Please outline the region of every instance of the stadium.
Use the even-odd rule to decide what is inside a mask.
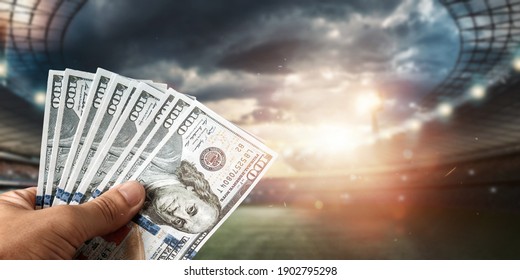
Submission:
[[[218,7],[199,3],[188,5],[174,1],[152,4],[75,0],[0,0],[1,53],[0,58],[0,192],[37,185],[47,70],[71,68],[94,72],[99,67],[164,83],[196,98],[237,125],[254,134],[279,153],[279,160],[197,255],[197,259],[517,259],[520,255],[520,227],[517,222],[520,215],[520,99],[515,95],[520,88],[520,0],[366,1],[333,1],[329,3],[297,4],[275,1],[243,6],[229,1]],[[182,11],[172,17],[169,11]]]

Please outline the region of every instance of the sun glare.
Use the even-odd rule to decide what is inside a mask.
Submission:
[[[379,109],[382,105],[382,101],[380,97],[377,93],[373,91],[369,91],[362,94],[358,97],[357,102],[357,109],[358,113],[362,114],[371,113],[375,110]]]
[[[361,140],[363,136],[361,131],[351,130],[341,125],[321,125],[316,128],[315,132],[315,136],[308,139],[307,145],[312,148],[316,150],[326,151],[330,153],[341,152],[345,152],[352,151],[361,144]]]

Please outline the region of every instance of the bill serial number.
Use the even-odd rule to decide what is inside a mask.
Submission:
[[[239,174],[240,172],[251,158],[254,153],[253,151],[249,149],[245,149],[244,145],[239,143],[234,149],[235,152],[239,153],[243,153],[243,154],[233,167],[231,171],[229,173],[224,179],[221,184],[217,189],[221,194],[225,189],[229,187],[233,181],[242,174]]]

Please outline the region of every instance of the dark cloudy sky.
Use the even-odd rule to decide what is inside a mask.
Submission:
[[[65,48],[67,66],[93,72],[99,66],[131,77],[165,82],[179,91],[193,95],[219,113],[260,137],[282,155],[276,172],[287,174],[299,171],[297,165],[288,163],[296,150],[314,152],[322,145],[333,146],[345,141],[362,138],[370,129],[369,117],[356,111],[355,104],[359,94],[368,91],[379,91],[386,100],[381,120],[383,126],[413,113],[409,103],[418,101],[435,85],[447,75],[458,55],[458,33],[455,25],[443,7],[434,0],[281,1],[277,0],[251,1],[181,1],[93,0],[88,2],[73,21],[67,33]],[[341,148],[337,147],[329,152],[341,152]]]

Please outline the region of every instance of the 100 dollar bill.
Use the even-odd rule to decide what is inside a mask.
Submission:
[[[63,97],[60,101],[56,125],[56,134],[53,140],[53,149],[49,166],[49,170],[45,193],[44,208],[50,207],[54,199],[57,187],[60,181],[64,165],[72,145],[72,141],[76,133],[81,116],[83,111],[83,107],[87,98],[94,74],[75,70],[66,69],[64,73],[63,85],[62,87]]]
[[[48,173],[49,173],[49,164],[53,146],[52,146],[56,125],[56,121],[60,100],[62,96],[61,89],[62,91],[63,77],[64,71],[60,71],[50,70],[48,77],[45,108],[44,113],[40,159],[40,164],[37,189],[35,208],[39,209],[43,207],[43,203]]]
[[[275,160],[276,154],[259,141],[219,116],[196,101],[188,114],[181,120],[161,139],[154,139],[159,143],[130,179],[138,179],[146,188],[146,200],[143,209],[133,220],[138,227],[128,231],[127,237],[116,244],[103,245],[111,250],[91,250],[87,247],[80,251],[80,258],[124,258],[128,256],[142,256],[147,259],[191,259],[199,249],[247,195]],[[137,239],[132,235],[137,235],[141,245],[137,246],[130,246],[126,243]],[[142,248],[142,252],[132,254],[127,251]]]
[[[57,185],[56,196],[52,205],[56,205],[64,193],[65,187],[71,171],[75,164],[94,119],[94,118],[106,92],[109,83],[115,74],[111,72],[99,68],[96,73],[86,100],[83,103],[83,112],[77,125],[77,129],[65,162],[59,162],[56,168],[61,170],[61,177]]]
[[[83,146],[67,181],[63,194],[57,204],[66,204],[74,193],[90,165],[91,161],[95,156],[98,149],[104,145],[117,122],[129,98],[134,92],[136,88],[137,82],[128,79],[117,75],[109,84],[106,95],[103,99],[88,133]]]
[[[107,139],[98,151],[92,163],[88,168],[85,175],[78,186],[70,204],[78,204],[88,199],[95,188],[104,178],[106,174],[120,157],[126,157],[138,140],[140,136],[146,128],[152,121],[168,98],[167,94],[145,83],[140,82],[135,93],[130,99],[120,118]]]
[[[129,172],[135,169],[146,159],[142,158],[151,153],[158,143],[151,140],[156,139],[162,139],[166,134],[177,118],[182,117],[189,109],[192,103],[191,99],[183,94],[178,93],[171,89],[168,90],[172,97],[175,96],[164,105],[154,119],[145,130],[135,145],[125,157],[120,157],[111,169],[106,175],[102,182],[98,184],[95,190],[92,194],[92,199],[102,194],[109,186],[113,186],[122,183],[122,177]],[[154,135],[154,137],[149,136]]]

